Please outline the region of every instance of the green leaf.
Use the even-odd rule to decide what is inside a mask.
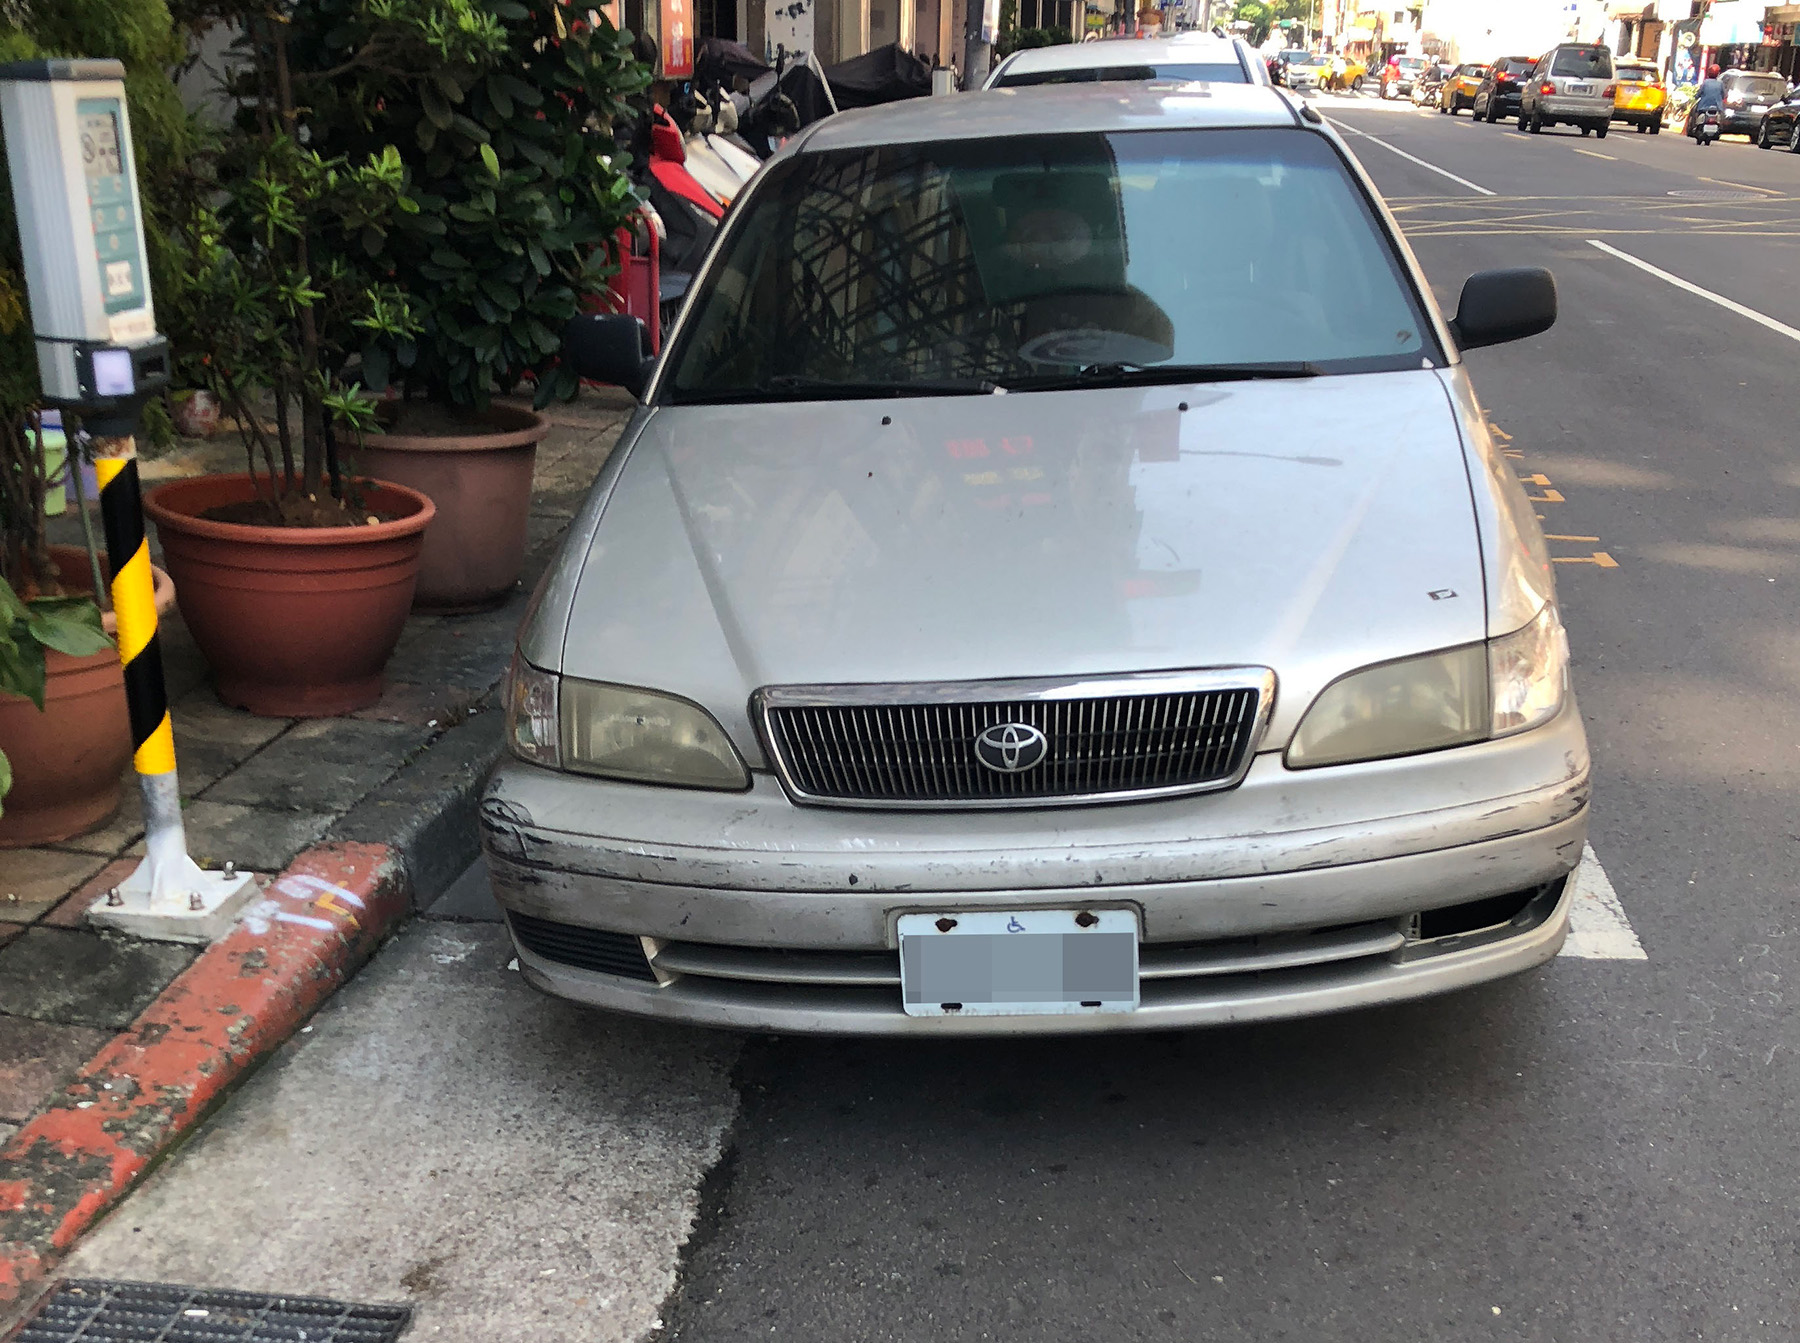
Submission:
[[[421,108],[431,124],[440,131],[450,128],[455,118],[450,106],[432,84],[421,84],[419,88]]]
[[[11,792],[12,780],[12,775],[9,762],[4,752],[0,750],[0,802]],[[0,816],[4,816],[4,810],[0,807]]]
[[[490,144],[482,144],[479,151],[483,162],[494,179],[498,181],[501,175],[500,166],[497,154]]]
[[[40,598],[29,603],[25,625],[29,635],[42,645],[73,657],[86,657],[114,646],[105,634],[99,609],[90,599],[84,598]]]
[[[9,655],[0,659],[0,691],[22,696],[30,700],[39,710],[43,710],[46,677],[43,648],[34,638],[27,638],[20,644],[16,644]]]

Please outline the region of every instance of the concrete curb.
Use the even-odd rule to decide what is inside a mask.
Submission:
[[[0,1323],[39,1284],[84,1231],[201,1120],[230,1087],[290,1035],[371,955],[385,933],[410,912],[407,868],[401,853],[387,845],[344,843],[317,847],[300,854],[227,936],[206,949],[134,1022],[95,1057],[48,1107],[26,1123],[0,1151]]]

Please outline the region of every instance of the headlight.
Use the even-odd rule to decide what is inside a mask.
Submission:
[[[1562,707],[1566,694],[1568,650],[1566,635],[1554,607],[1547,604],[1534,620],[1516,632],[1494,640],[1358,670],[1329,685],[1308,709],[1284,757],[1289,768],[1310,768],[1419,753],[1522,732],[1550,720]]]
[[[751,786],[748,771],[723,729],[704,709],[685,700],[649,691],[557,676],[540,671],[516,656],[509,677],[507,700],[507,737],[514,755],[538,765],[629,781],[719,790],[742,790]]]
[[[705,710],[687,701],[643,690],[564,678],[561,688],[561,743],[564,769],[633,781],[713,789],[741,790],[750,787],[749,773],[723,730]]]

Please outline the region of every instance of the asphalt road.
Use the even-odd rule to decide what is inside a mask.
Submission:
[[[1596,239],[1776,321],[1800,328],[1800,159],[1729,141],[1705,150],[1677,136],[1542,134],[1328,97],[1321,105],[1343,123],[1460,179],[1351,136],[1449,309],[1465,276],[1488,266],[1547,265],[1559,276],[1564,317],[1547,337],[1470,356],[1478,392],[1534,482],[1554,548],[1598,770],[1592,840],[1648,953],[1646,962],[1560,960],[1534,976],[1440,1001],[1307,1023],[1118,1041],[920,1046],[776,1039],[749,1042],[736,1069],[743,1099],[727,1159],[709,1180],[668,1322],[674,1338],[1118,1340],[1778,1339],[1795,1337],[1800,1296],[1800,1187],[1795,1152],[1800,836],[1800,469],[1796,340],[1593,247]]]

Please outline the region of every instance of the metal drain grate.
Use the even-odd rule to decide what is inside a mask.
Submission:
[[[409,1305],[364,1305],[323,1299],[103,1280],[70,1280],[62,1284],[16,1337],[15,1343],[395,1343],[412,1318]]]
[[[1772,198],[1759,193],[1725,190],[1688,189],[1668,191],[1669,197],[1691,200],[1720,202],[1753,201],[1767,200]]]

